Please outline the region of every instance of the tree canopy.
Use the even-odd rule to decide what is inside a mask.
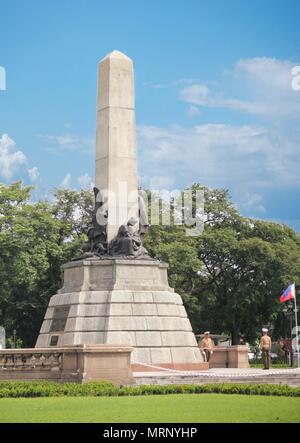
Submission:
[[[231,202],[227,190],[210,189],[194,183],[192,190],[204,190],[204,232],[197,237],[186,237],[184,227],[173,227],[151,226],[145,243],[153,255],[168,262],[170,281],[178,293],[182,295],[190,318],[195,331],[199,333],[207,329],[217,333],[231,334],[232,344],[238,344],[241,334],[251,343],[260,333],[261,327],[265,325],[275,329],[274,334],[278,336],[286,332],[286,323],[282,317],[282,310],[279,304],[279,294],[292,281],[300,282],[300,236],[286,225],[242,217]]]
[[[226,190],[210,189],[195,183],[190,189],[203,191],[205,199],[204,233],[196,237],[186,236],[185,227],[178,225],[168,226],[154,225],[150,227],[145,238],[145,245],[151,255],[169,263],[169,283],[181,294],[196,334],[208,328],[215,333],[231,333],[233,344],[237,344],[241,333],[248,342],[254,341],[263,325],[273,326],[275,335],[279,336],[288,332],[279,302],[280,292],[293,280],[300,285],[300,236],[286,225],[242,217],[232,203]],[[23,346],[34,346],[50,298],[61,287],[62,281],[61,265],[80,254],[81,245],[86,241],[86,233],[89,222],[88,209],[92,209],[93,197],[90,191],[55,190],[51,201],[30,202],[32,188],[18,182],[8,186],[0,184],[0,324],[6,328],[8,338],[15,328]]]
[[[34,346],[50,297],[60,288],[62,280],[61,265],[78,253],[83,242],[86,212],[85,208],[92,205],[92,197],[89,192],[83,191],[78,192],[57,190],[54,194],[54,203],[42,202],[30,203],[30,197],[32,188],[24,186],[19,182],[8,186],[0,185],[0,324],[6,328],[8,337],[16,328],[18,337],[21,338],[24,346]]]

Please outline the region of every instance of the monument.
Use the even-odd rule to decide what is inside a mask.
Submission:
[[[0,326],[0,349],[5,349],[6,347],[6,332],[4,327]]]
[[[135,370],[155,370],[156,366],[175,369],[196,370],[209,368],[204,362],[180,296],[168,284],[167,265],[150,257],[143,245],[143,239],[148,223],[145,211],[142,191],[138,189],[136,154],[133,63],[130,58],[118,51],[113,51],[99,63],[95,181],[95,205],[88,237],[81,256],[64,265],[64,285],[50,300],[36,345],[39,348],[72,346],[77,345],[125,345],[133,347],[132,366]]]

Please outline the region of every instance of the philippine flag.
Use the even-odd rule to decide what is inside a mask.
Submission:
[[[280,302],[285,302],[292,299],[295,299],[296,296],[295,291],[295,283],[293,283],[286,289],[280,297]]]

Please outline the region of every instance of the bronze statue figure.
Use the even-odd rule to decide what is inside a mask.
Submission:
[[[107,209],[105,211],[104,200],[100,191],[98,188],[94,187],[93,189],[94,193],[94,201],[95,199],[94,208],[92,211],[88,211],[92,217],[92,226],[89,228],[87,233],[88,237],[88,242],[85,243],[83,247],[84,257],[95,256],[104,256],[107,252],[107,235],[106,231]]]
[[[92,217],[91,226],[87,231],[88,240],[83,247],[83,255],[73,260],[95,257],[108,258],[112,257],[141,258],[150,258],[148,252],[143,246],[143,240],[148,227],[148,218],[146,201],[147,197],[146,193],[140,187],[138,191],[139,220],[132,218],[125,224],[121,225],[115,238],[114,237],[108,245],[107,240],[107,219],[108,215],[104,199],[99,189],[94,186],[94,209],[88,211]],[[135,231],[133,227],[139,222],[139,228]]]
[[[138,223],[136,219],[131,218],[126,224],[120,226],[117,236],[110,242],[108,251],[110,256],[135,257],[133,258],[141,257],[148,257],[148,253],[144,247],[143,248],[141,237],[138,231],[134,232],[133,226]]]

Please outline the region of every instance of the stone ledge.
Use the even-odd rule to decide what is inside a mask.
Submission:
[[[103,266],[101,265],[108,266],[114,265],[116,264],[120,265],[149,266],[158,266],[161,268],[165,268],[167,269],[169,265],[167,263],[156,260],[151,258],[147,259],[134,259],[118,258],[113,257],[109,258],[97,258],[85,259],[73,261],[66,263],[62,266],[63,269],[67,269],[75,267],[88,266]]]
[[[132,382],[132,372],[130,366],[130,358],[133,348],[128,346],[116,345],[76,345],[72,346],[56,348],[40,348],[12,349],[0,350],[0,380],[54,380],[58,382],[69,381],[79,383],[84,383],[88,381],[104,380],[108,380],[118,385],[123,384],[127,384]]]
[[[85,352],[85,353],[92,352],[130,352],[134,349],[129,346],[127,347],[123,345],[99,344],[100,345],[88,344],[77,345],[48,348],[50,347],[38,348],[26,348],[4,349],[0,349],[0,355],[5,354],[32,354],[62,353]]]
[[[71,292],[90,291],[95,291],[130,290],[138,291],[141,290],[153,290],[174,292],[173,288],[169,288],[167,273],[168,264],[150,259],[129,259],[113,258],[111,259],[85,259],[66,263],[63,267],[64,271],[64,282],[63,286],[57,293],[62,294]]]

